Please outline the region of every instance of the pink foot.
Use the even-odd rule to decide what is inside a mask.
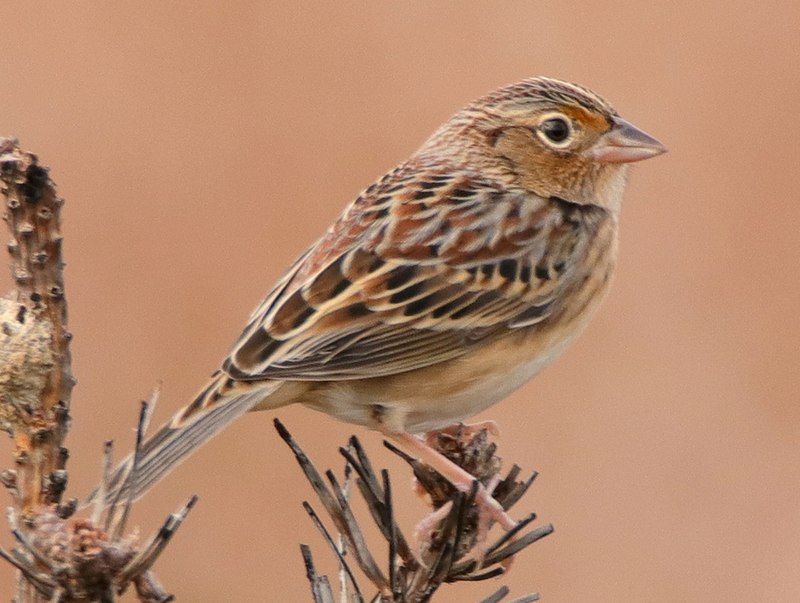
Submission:
[[[414,456],[437,471],[444,477],[457,489],[462,492],[468,492],[472,489],[475,478],[436,450],[430,445],[416,436],[402,432],[386,434],[388,437],[394,440]],[[516,523],[505,511],[500,503],[492,497],[491,492],[480,483],[474,502],[479,506],[480,512],[487,517],[489,521],[497,522],[507,532],[515,527]]]

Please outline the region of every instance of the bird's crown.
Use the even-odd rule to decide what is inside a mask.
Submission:
[[[611,117],[618,115],[613,107],[604,99],[590,90],[579,85],[543,76],[536,76],[500,88],[472,102],[471,107],[498,108],[511,108],[516,106],[520,108],[553,105],[570,105],[582,107],[587,110]]]

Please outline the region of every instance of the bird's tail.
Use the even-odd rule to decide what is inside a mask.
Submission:
[[[111,474],[104,488],[96,488],[87,501],[92,502],[103,490],[106,503],[121,500],[138,499],[193,452],[236,419],[264,401],[283,384],[279,381],[270,381],[253,383],[233,381],[225,373],[217,373],[191,403],[181,409],[176,415],[142,443],[137,454],[132,454],[120,463]]]

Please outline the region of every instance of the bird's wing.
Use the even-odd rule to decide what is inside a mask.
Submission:
[[[603,210],[514,191],[471,174],[450,170],[406,170],[401,167],[365,191],[257,309],[224,365],[234,379],[331,380],[365,378],[408,371],[458,357],[503,332],[540,322],[559,309],[559,301],[585,271],[585,260],[591,249],[592,233],[607,216]]]

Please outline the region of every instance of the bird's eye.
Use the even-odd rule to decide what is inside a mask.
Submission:
[[[571,141],[573,132],[571,124],[567,118],[559,116],[545,119],[538,126],[537,132],[542,140],[551,146],[562,148],[567,146]]]

